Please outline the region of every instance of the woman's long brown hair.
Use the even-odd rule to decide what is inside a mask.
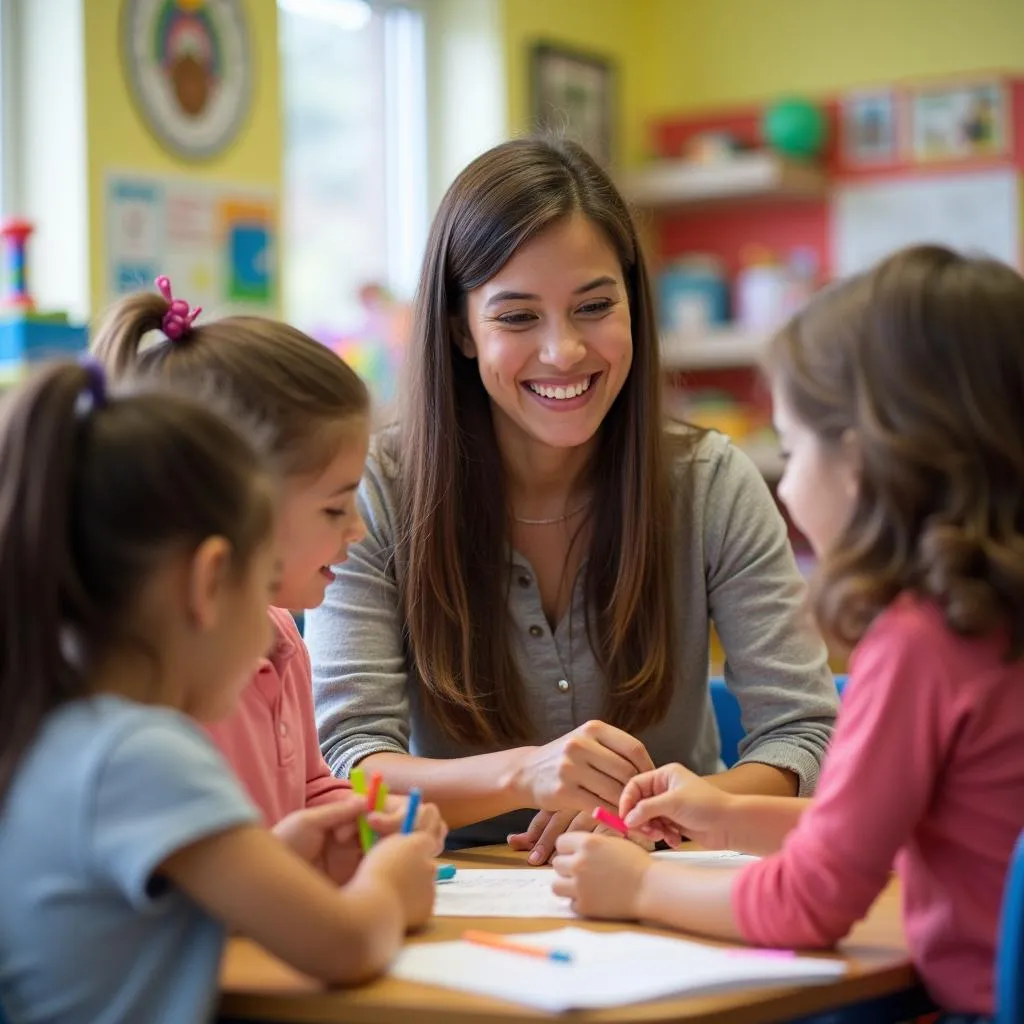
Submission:
[[[1006,628],[1012,657],[1024,651],[1024,279],[1012,268],[991,260],[969,258],[937,246],[921,246],[899,252],[872,270],[821,293],[772,341],[768,363],[770,375],[796,417],[828,445],[839,446],[849,431],[856,438],[861,464],[859,495],[847,526],[819,567],[812,589],[813,608],[824,632],[836,645],[849,648],[860,639],[874,618],[904,590],[934,600],[943,610],[950,629],[968,636]]]
[[[633,361],[629,375],[601,427],[592,476],[595,491],[584,588],[589,638],[607,679],[606,720],[633,732],[659,720],[668,707],[674,683],[673,593],[668,448],[662,417],[658,344],[648,277],[629,210],[609,178],[579,146],[563,141],[524,139],[499,145],[470,164],[449,188],[433,223],[416,299],[410,370],[399,443],[400,495],[396,567],[412,659],[425,685],[424,706],[452,737],[483,746],[528,741],[534,734],[511,645],[509,609],[508,519],[502,463],[495,436],[489,400],[475,364],[456,345],[456,329],[465,314],[466,294],[494,276],[525,242],[572,214],[584,214],[611,242],[621,262],[632,320]]]

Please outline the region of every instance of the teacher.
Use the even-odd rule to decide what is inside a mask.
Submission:
[[[401,791],[417,785],[442,811],[458,844],[508,841],[542,863],[566,828],[591,828],[595,806],[614,808],[629,777],[652,766],[677,760],[729,791],[784,795],[811,794],[833,726],[837,700],[823,645],[802,616],[803,590],[780,515],[761,476],[747,458],[718,433],[665,424],[658,343],[649,280],[629,210],[609,178],[583,150],[570,142],[525,138],[500,145],[473,161],[451,185],[434,220],[416,298],[408,382],[398,423],[375,440],[358,500],[368,535],[335,570],[323,605],[306,616],[322,753],[339,778],[359,763]],[[725,772],[707,684],[711,621],[727,650],[726,681],[740,701],[746,734],[739,763]]]

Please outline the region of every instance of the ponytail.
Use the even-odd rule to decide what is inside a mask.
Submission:
[[[60,628],[67,605],[77,605],[81,613],[87,603],[71,563],[70,542],[76,438],[81,426],[75,409],[88,382],[85,369],[65,364],[39,376],[8,401],[0,419],[0,681],[0,794],[6,791],[17,762],[44,716],[59,702],[74,695],[79,684],[73,670],[61,653]]]
[[[61,362],[48,367],[6,397],[0,409],[0,799],[6,791],[19,762],[46,716],[62,703],[88,694],[90,665],[120,643],[138,640],[125,634],[133,602],[161,558],[175,545],[199,545],[209,536],[224,536],[231,544],[236,568],[241,570],[272,528],[272,490],[253,446],[220,417],[184,396],[154,393],[130,395],[106,402],[98,369]]]
[[[321,472],[337,453],[339,444],[354,421],[367,421],[370,410],[369,392],[360,377],[329,348],[293,327],[267,318],[247,316],[208,321],[201,316],[170,340],[164,332],[164,319],[172,309],[165,295],[147,292],[128,296],[113,306],[93,335],[90,349],[114,378],[158,378],[190,394],[209,394],[212,386],[226,389],[241,412],[265,422],[272,432],[271,452],[278,469],[287,476]],[[146,338],[153,331],[161,332],[155,338]]]
[[[170,302],[159,293],[139,292],[128,296],[111,307],[94,333],[91,348],[92,352],[104,365],[112,377],[120,378],[130,373],[136,367],[142,348],[143,339],[151,332],[160,330],[164,319],[170,308]],[[156,343],[162,350],[169,344],[165,338]]]

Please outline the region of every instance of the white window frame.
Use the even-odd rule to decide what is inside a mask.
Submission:
[[[16,0],[0,0],[0,215],[6,217],[20,213],[21,198],[19,183],[19,169],[16,157],[21,115],[18,104],[20,67],[18,61]]]

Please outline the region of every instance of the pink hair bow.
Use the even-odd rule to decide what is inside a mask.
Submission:
[[[188,302],[181,298],[173,299],[170,280],[165,276],[159,276],[154,283],[161,294],[170,305],[162,320],[162,329],[167,338],[172,341],[181,340],[192,328],[193,322],[202,310],[201,306],[191,310]]]

